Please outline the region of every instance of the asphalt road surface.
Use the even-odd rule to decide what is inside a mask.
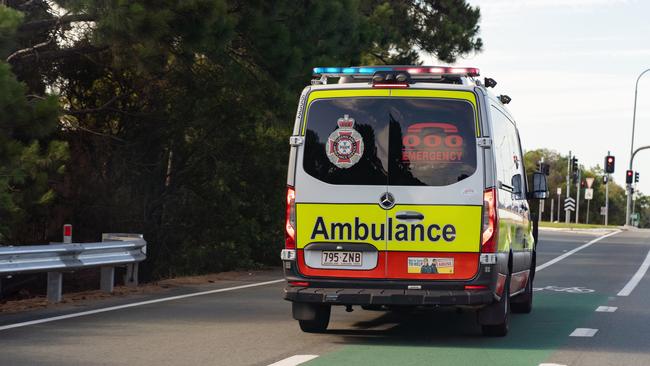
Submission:
[[[534,285],[536,289],[533,313],[525,315],[513,314],[510,334],[504,338],[483,338],[472,311],[444,310],[404,313],[356,310],[349,314],[339,307],[334,308],[327,334],[304,334],[291,318],[289,303],[282,300],[281,273],[276,271],[236,281],[225,281],[206,286],[182,288],[169,293],[110,300],[77,307],[63,307],[26,313],[0,316],[0,365],[270,365],[285,366],[298,364],[311,366],[328,365],[585,365],[650,365],[650,278],[644,272],[650,262],[650,231],[625,231],[603,238],[603,234],[541,231],[538,252],[538,272]]]

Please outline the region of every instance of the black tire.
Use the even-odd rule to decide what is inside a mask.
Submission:
[[[510,280],[510,276],[508,275],[505,282],[503,293],[499,302],[490,305],[490,309],[485,310],[501,314],[501,320],[494,324],[481,324],[482,333],[484,336],[495,337],[502,337],[506,336],[509,330],[510,310],[510,298],[509,294]]]
[[[331,306],[327,305],[322,305],[315,308],[316,315],[313,320],[298,320],[300,328],[303,332],[312,333],[322,333],[326,331],[330,320]]]
[[[532,312],[533,304],[533,282],[532,277],[529,279],[524,292],[518,295],[512,299],[511,304],[511,309],[513,313],[527,314]]]

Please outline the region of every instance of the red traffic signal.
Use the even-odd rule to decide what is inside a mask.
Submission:
[[[605,172],[609,174],[614,173],[615,167],[615,157],[610,155],[609,155],[605,157]]]
[[[626,173],[626,182],[627,184],[631,184],[633,181],[634,172],[631,170],[627,170]]]

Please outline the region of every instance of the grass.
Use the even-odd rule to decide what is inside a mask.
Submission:
[[[607,225],[591,224],[579,224],[571,223],[567,224],[563,222],[552,222],[540,221],[539,226],[541,227],[564,228],[586,229],[601,228],[615,229],[616,226],[611,225],[605,226]]]

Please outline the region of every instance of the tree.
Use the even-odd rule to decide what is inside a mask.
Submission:
[[[56,139],[59,108],[57,99],[53,96],[40,97],[29,95],[27,86],[17,80],[7,63],[0,61],[0,215],[0,242],[14,244],[18,240],[29,242],[44,240],[50,228],[49,213],[55,201],[54,190],[59,182],[68,156],[66,143]],[[15,45],[15,33],[23,19],[22,14],[16,11],[0,5],[0,54],[6,56]]]
[[[58,131],[69,145],[68,173],[63,183],[54,187],[58,196],[68,204],[55,206],[54,221],[75,223],[75,240],[95,240],[100,232],[123,231],[143,232],[150,243],[145,271],[154,276],[225,270],[240,266],[276,263],[283,233],[283,206],[288,152],[287,143],[300,90],[308,83],[313,66],[395,62],[419,63],[418,51],[430,53],[445,61],[481,48],[478,32],[479,11],[462,1],[388,1],[360,0],[308,1],[163,0],[103,1],[87,0],[9,1],[8,5],[24,14],[18,33],[7,38],[7,58],[18,78],[27,85],[28,93],[42,97],[48,90],[57,92],[62,113]]]

